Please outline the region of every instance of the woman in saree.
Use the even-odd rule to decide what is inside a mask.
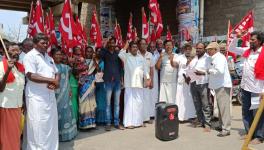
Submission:
[[[87,64],[85,60],[82,56],[81,49],[78,47],[74,47],[73,50],[73,54],[76,60],[74,67],[76,78],[78,79],[79,89],[79,122],[78,124],[80,129],[82,129],[95,128],[96,126],[95,120],[96,114],[96,110],[95,89],[95,78],[96,66],[98,66],[95,61],[91,61]]]
[[[77,134],[77,129],[76,120],[73,113],[71,97],[71,92],[70,88],[69,79],[70,72],[71,70],[69,66],[61,63],[62,61],[62,54],[61,50],[57,48],[53,48],[51,51],[51,54],[57,67],[60,74],[60,88],[55,91],[55,94],[57,102],[58,118],[59,138],[60,141],[69,141],[75,138]]]

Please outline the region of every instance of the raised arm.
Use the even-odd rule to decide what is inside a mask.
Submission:
[[[231,42],[229,46],[229,51],[238,54],[236,55],[241,55],[248,49],[250,48],[248,47],[237,47],[238,39],[236,36]]]
[[[14,62],[12,61],[8,61],[8,68],[6,72],[4,74],[1,80],[0,81],[0,92],[3,92],[6,86],[6,82],[9,74],[14,66]]]
[[[171,54],[170,57],[170,62],[172,67],[177,68],[179,67],[178,61],[176,59],[178,58],[175,58],[174,54]]]
[[[164,55],[163,51],[160,55],[160,57],[159,57],[157,62],[155,66],[156,68],[156,69],[160,70],[161,69],[162,59]]]
[[[126,59],[127,55],[127,51],[129,44],[127,41],[123,49],[122,48],[118,55],[119,57],[123,62],[124,63]]]

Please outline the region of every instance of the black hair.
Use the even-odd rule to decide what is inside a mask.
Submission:
[[[19,46],[19,44],[14,42],[10,42],[6,43],[6,45],[7,51],[11,46],[15,46],[15,45]]]
[[[171,42],[173,45],[173,41],[171,40],[165,40],[163,44],[164,46],[169,42]]]
[[[61,49],[57,47],[53,47],[51,50],[51,53],[50,51],[51,56],[54,56],[57,52],[61,52]]]
[[[7,39],[3,39],[4,44],[7,45],[9,42]],[[2,42],[0,42],[0,48],[3,48]]]
[[[260,31],[254,31],[250,34],[251,36],[251,37],[255,35],[257,36],[257,40],[261,43],[261,46],[264,42],[264,33]]]
[[[73,47],[73,54],[75,54],[78,49],[82,49],[78,46],[74,46],[76,47]]]
[[[97,47],[95,50],[96,53],[97,51],[103,49],[101,47]]]
[[[204,42],[198,42],[197,44],[196,42],[196,46],[198,46],[200,44],[204,45],[204,48],[206,46]]]
[[[132,40],[129,44],[130,49],[132,46],[133,45],[137,45],[137,42],[133,41]]]
[[[48,41],[48,37],[44,34],[43,33],[40,33],[36,34],[33,38],[33,43],[36,44],[40,42],[41,40]]]
[[[183,49],[192,48],[192,45],[190,43],[186,43],[183,47]]]
[[[116,42],[116,38],[114,36],[110,36],[112,37],[109,39],[109,42],[113,40],[115,41],[113,42]]]
[[[93,50],[94,51],[93,47],[89,46],[88,45],[85,49],[86,52],[89,48]]]
[[[141,41],[145,41],[147,44],[147,40],[145,38],[140,38],[138,41],[138,43],[139,45]]]
[[[23,46],[27,43],[28,43],[32,42],[33,44],[33,40],[31,38],[27,38],[22,41],[22,46]]]

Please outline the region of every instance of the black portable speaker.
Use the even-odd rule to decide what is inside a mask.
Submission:
[[[157,138],[163,141],[168,141],[176,139],[178,136],[179,125],[178,114],[178,109],[177,105],[163,102],[160,102],[156,104],[156,115],[155,128],[155,132],[156,138]]]

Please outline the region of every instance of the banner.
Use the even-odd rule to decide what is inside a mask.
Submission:
[[[197,43],[199,39],[199,0],[179,0],[178,3],[178,10],[179,28],[179,36],[180,46],[183,46],[183,43],[186,41],[192,41],[192,43]]]

